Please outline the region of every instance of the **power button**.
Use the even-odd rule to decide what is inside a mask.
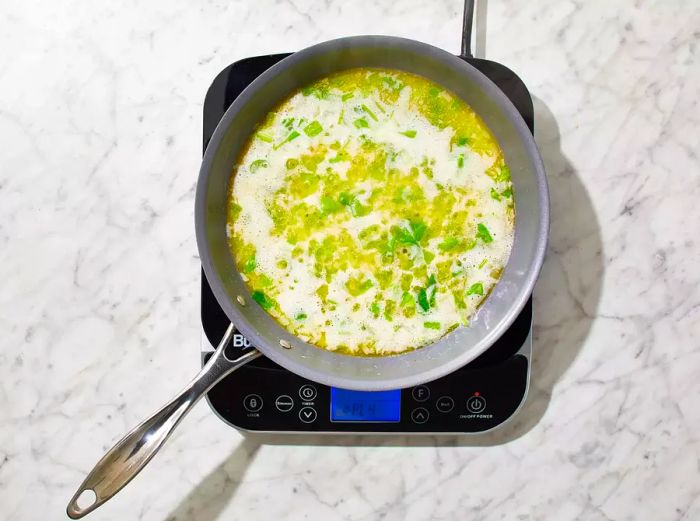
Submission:
[[[480,413],[485,410],[486,403],[484,397],[480,396],[473,396],[468,399],[466,405],[467,410],[472,413]]]

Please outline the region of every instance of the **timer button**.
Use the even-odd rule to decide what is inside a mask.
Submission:
[[[293,399],[288,395],[281,395],[276,398],[275,403],[276,408],[281,412],[288,412],[293,408],[294,404]]]
[[[454,407],[454,401],[451,397],[447,396],[443,396],[438,398],[436,402],[436,408],[439,412],[446,413],[450,412]]]
[[[468,411],[472,413],[479,413],[484,411],[486,404],[485,399],[481,396],[471,396],[467,401],[466,406]]]
[[[428,400],[430,396],[430,390],[425,386],[419,386],[412,389],[412,395],[415,401],[420,402],[424,402]]]
[[[261,410],[263,406],[263,400],[259,395],[255,394],[249,394],[244,398],[243,403],[245,409],[250,412],[257,412]]]
[[[426,422],[429,418],[429,414],[428,410],[422,407],[420,407],[413,410],[411,414],[411,418],[414,423],[418,424],[422,424]]]
[[[299,419],[304,423],[313,423],[317,417],[317,413],[315,409],[311,407],[303,407],[299,412]]]
[[[314,399],[317,395],[317,391],[315,387],[311,385],[303,385],[299,391],[299,395],[302,400],[309,401]]]

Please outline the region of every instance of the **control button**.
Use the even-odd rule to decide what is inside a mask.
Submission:
[[[436,404],[436,408],[439,412],[446,413],[451,411],[454,407],[454,400],[448,396],[444,396],[437,399]]]
[[[412,393],[414,400],[418,402],[424,402],[428,400],[430,395],[429,389],[425,386],[420,386],[413,388]]]
[[[293,408],[294,404],[293,399],[288,395],[279,395],[275,401],[275,405],[278,410],[282,412],[288,412]]]
[[[467,401],[466,406],[468,411],[474,413],[478,413],[482,412],[485,408],[486,404],[485,399],[481,396],[471,396]]]
[[[243,399],[243,404],[246,410],[250,412],[257,412],[261,410],[263,406],[263,402],[261,397],[256,394],[249,394]]]
[[[303,407],[299,412],[299,418],[302,422],[307,423],[311,423],[315,421],[317,417],[317,413],[315,409],[311,407]]]
[[[315,387],[311,385],[303,385],[299,391],[299,395],[303,400],[308,401],[313,400],[317,396],[317,392]]]
[[[420,407],[413,410],[411,414],[411,418],[414,423],[418,424],[422,424],[426,422],[429,418],[429,414],[428,410],[422,407]]]

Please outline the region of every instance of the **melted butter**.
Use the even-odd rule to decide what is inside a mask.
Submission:
[[[512,247],[514,216],[512,188],[501,150],[482,121],[462,100],[422,77],[394,70],[353,69],[319,81],[292,95],[272,112],[252,137],[235,170],[230,193],[228,227],[231,251],[255,300],[292,333],[320,347],[350,354],[377,355],[398,353],[431,343],[456,327],[466,324],[498,279]]]

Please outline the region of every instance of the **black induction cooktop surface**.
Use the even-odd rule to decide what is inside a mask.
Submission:
[[[210,405],[223,420],[240,429],[251,431],[275,432],[392,433],[478,433],[497,427],[513,415],[525,398],[529,374],[529,351],[532,314],[531,298],[513,324],[492,347],[473,361],[449,375],[424,385],[412,388],[378,393],[365,393],[335,389],[299,377],[264,357],[256,359],[221,381],[207,394]],[[203,144],[205,149],[219,121],[228,107],[250,82],[289,53],[243,59],[227,67],[215,78],[206,95],[204,106]],[[524,83],[507,67],[489,60],[464,58],[493,81],[508,97],[518,110],[532,132],[534,124],[532,99]],[[202,271],[201,319],[206,338],[212,346],[217,346],[230,322],[216,300]],[[230,349],[239,349],[251,345],[240,333],[235,333]],[[206,361],[211,354],[204,352],[202,362]]]

